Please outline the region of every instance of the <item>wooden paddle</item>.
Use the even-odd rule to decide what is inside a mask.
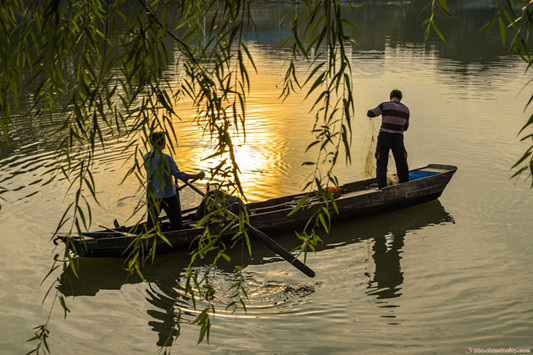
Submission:
[[[175,181],[176,190],[179,191],[185,188],[188,185],[183,185],[178,187],[178,179],[174,177]],[[190,181],[189,184],[191,184],[198,180],[199,179],[194,179]]]
[[[258,239],[262,242],[273,251],[301,271],[306,275],[310,277],[315,277],[315,272],[296,258],[280,245],[263,232],[253,227],[249,223],[245,222],[244,226],[249,233]],[[184,181],[186,185],[205,198],[205,193],[200,190],[195,186],[188,182]],[[231,215],[238,218],[235,214],[228,210]]]

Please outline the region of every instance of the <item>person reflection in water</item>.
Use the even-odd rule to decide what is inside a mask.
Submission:
[[[403,96],[402,91],[395,89],[390,92],[390,101],[382,103],[367,112],[367,116],[371,118],[381,115],[382,121],[378,137],[375,158],[376,156],[376,171],[378,188],[381,189],[387,186],[387,170],[389,154],[389,150],[392,150],[396,165],[398,178],[400,183],[409,181],[409,173],[407,161],[407,153],[404,144],[404,132],[409,128],[409,122],[410,112],[407,106],[400,102]]]
[[[147,227],[149,229],[153,228],[158,222],[160,212],[162,207],[170,221],[171,229],[176,229],[182,226],[181,208],[180,205],[179,195],[172,177],[185,181],[192,179],[204,179],[205,173],[201,171],[193,175],[180,171],[174,159],[170,155],[162,153],[166,145],[164,132],[153,132],[150,137],[150,142],[153,148],[150,152],[146,153],[144,157],[144,164],[147,174],[147,210],[148,214]]]
[[[376,295],[381,299],[398,297],[402,294],[397,293],[403,282],[403,273],[400,265],[401,255],[401,251],[404,245],[404,234],[394,236],[389,248],[387,244],[387,237],[383,235],[375,237],[373,248],[373,257],[375,265],[375,271],[373,280],[369,282],[369,289],[373,290],[367,293],[371,295]]]

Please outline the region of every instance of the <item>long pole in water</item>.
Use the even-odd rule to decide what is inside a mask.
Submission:
[[[315,277],[315,272],[291,254],[285,249],[266,234],[250,225],[249,223],[245,222],[245,227],[249,233],[258,239],[284,259],[301,271],[306,275],[310,277]],[[197,187],[186,181],[184,181],[186,185],[205,198],[205,193],[198,189]],[[235,214],[230,211],[228,211],[232,216],[237,217]]]

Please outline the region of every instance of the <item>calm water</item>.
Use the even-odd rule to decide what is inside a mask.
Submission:
[[[308,264],[318,275],[310,280],[257,243],[252,259],[243,259],[250,297],[248,313],[227,314],[222,311],[227,300],[226,287],[231,281],[232,264],[223,264],[209,282],[219,291],[216,302],[220,313],[213,322],[210,344],[196,345],[198,327],[183,323],[180,337],[171,350],[175,353],[306,353],[464,353],[466,348],[533,348],[533,275],[531,271],[533,193],[526,182],[510,180],[510,167],[525,149],[516,136],[529,113],[522,111],[529,91],[520,92],[527,78],[522,63],[509,57],[490,62],[498,49],[498,37],[465,37],[465,33],[481,26],[491,11],[476,7],[460,9],[471,17],[471,23],[441,21],[450,43],[423,42],[416,6],[359,8],[352,18],[360,25],[361,39],[351,54],[357,107],[354,122],[353,165],[336,169],[341,183],[364,177],[365,160],[377,126],[364,117],[367,110],[386,99],[391,88],[401,88],[413,118],[405,139],[411,168],[434,163],[458,165],[459,170],[439,200],[396,212],[335,226],[320,250],[308,257]],[[28,125],[22,116],[15,120],[11,146],[0,143],[0,196],[4,199],[0,213],[0,244],[4,254],[0,260],[0,353],[19,354],[32,349],[25,341],[32,336],[32,328],[45,322],[50,302],[41,303],[50,281],[40,284],[58,250],[48,240],[65,206],[63,181],[47,187],[41,175],[59,158],[47,136],[53,128],[44,121]],[[82,260],[80,278],[73,289],[62,287],[71,312],[64,321],[58,306],[52,314],[50,347],[57,354],[155,353],[172,328],[172,302],[179,294],[188,255],[178,253],[162,257],[146,270],[147,283],[125,275],[118,260]],[[285,5],[263,7],[257,18],[259,38],[249,43],[260,73],[252,79],[252,93],[248,105],[248,137],[239,154],[245,189],[251,201],[290,193],[300,188],[308,173],[299,166],[311,137],[307,132],[313,121],[308,106],[298,94],[281,104],[276,86],[282,80],[286,54],[275,50],[292,24],[284,15],[295,8]],[[102,206],[94,209],[94,224],[110,225],[115,215],[123,222],[140,200],[134,180],[118,185],[125,170],[120,141],[114,148],[102,153],[97,175]],[[179,135],[178,154],[182,170],[207,169],[213,162],[200,160],[211,152],[199,131],[188,124],[192,114],[182,107],[183,121],[174,123]],[[184,208],[199,202],[192,191],[182,193]],[[179,299],[187,321],[194,319],[189,301]],[[297,243],[289,234],[280,241],[290,248]],[[231,255],[236,262],[242,261],[240,250]]]

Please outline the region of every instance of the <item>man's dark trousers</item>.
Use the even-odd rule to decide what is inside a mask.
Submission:
[[[378,136],[378,140],[376,149],[377,171],[378,188],[383,188],[387,186],[387,170],[389,151],[391,149],[395,160],[398,178],[400,183],[409,181],[409,171],[407,161],[407,153],[404,144],[404,139],[403,134],[380,132]]]

